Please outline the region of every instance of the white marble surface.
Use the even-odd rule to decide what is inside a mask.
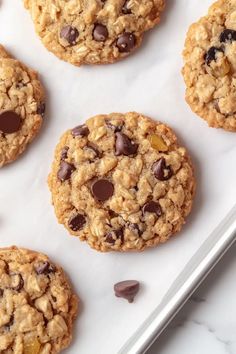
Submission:
[[[236,268],[236,245],[234,245],[230,251],[225,255],[223,259],[212,272],[202,285],[196,292],[169,326],[148,352],[147,354],[236,354],[236,301],[235,297],[236,291],[236,284],[235,280]]]

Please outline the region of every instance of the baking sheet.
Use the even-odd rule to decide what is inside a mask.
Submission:
[[[42,132],[26,153],[17,162],[0,170],[0,246],[8,246],[14,244],[44,252],[65,268],[82,300],[80,316],[75,328],[73,345],[65,352],[73,354],[111,354],[116,353],[159,303],[174,280],[209,234],[234,204],[236,195],[235,181],[236,175],[235,155],[236,151],[235,134],[208,128],[205,122],[195,117],[184,101],[184,85],[180,72],[182,64],[181,54],[186,31],[190,23],[206,13],[211,0],[169,0],[165,14],[161,25],[146,35],[143,45],[134,55],[122,62],[106,66],[77,68],[58,60],[44,48],[35,34],[29,14],[24,9],[21,0],[2,0],[0,10],[0,41],[9,51],[27,64],[39,71],[47,91],[47,114]],[[86,118],[101,113],[124,112],[136,110],[171,125],[192,154],[198,182],[198,188],[193,211],[181,233],[166,244],[140,254],[101,254],[92,250],[84,243],[67,235],[67,231],[57,223],[50,201],[50,196],[46,183],[54,148],[61,134],[67,129],[83,122]],[[142,283],[142,288],[133,305],[113,296],[113,284],[118,281],[130,278],[139,279]]]

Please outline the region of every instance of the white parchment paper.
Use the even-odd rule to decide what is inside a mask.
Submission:
[[[140,325],[157,305],[175,278],[208,235],[234,204],[236,197],[236,165],[235,161],[236,147],[236,134],[208,128],[205,122],[194,115],[184,101],[184,85],[180,72],[182,64],[181,54],[187,27],[205,13],[212,0],[169,0],[161,25],[146,35],[142,47],[131,57],[119,63],[106,66],[77,68],[59,60],[45,49],[36,35],[29,15],[20,0],[2,0],[0,8],[0,41],[15,56],[30,66],[39,71],[47,91],[47,115],[40,135],[24,155],[17,162],[0,170],[0,246],[4,247],[14,244],[44,252],[65,268],[81,298],[80,316],[76,325],[73,344],[66,352],[72,354],[114,354]],[[124,112],[135,110],[167,123],[173,127],[184,145],[188,146],[194,161],[198,184],[197,194],[193,211],[181,233],[163,246],[140,254],[99,254],[77,239],[69,236],[63,226],[58,225],[50,200],[50,196],[46,182],[55,146],[61,134],[67,129],[81,123],[88,117],[101,113]],[[113,296],[113,284],[118,281],[132,278],[142,281],[142,288],[133,305]]]

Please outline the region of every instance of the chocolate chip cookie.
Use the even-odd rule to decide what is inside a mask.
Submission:
[[[159,23],[162,10],[163,12],[165,0],[93,0],[87,1],[77,0],[71,1],[59,0],[56,2],[52,0],[24,0],[25,7],[30,10],[35,26],[37,32],[47,49],[53,52],[58,57],[75,65],[111,63],[117,60],[124,58],[140,45],[144,32],[150,29]]]
[[[56,150],[51,173],[48,180],[57,217],[59,222],[65,225],[71,234],[77,236],[83,241],[87,241],[90,246],[100,251],[118,251],[141,250],[165,242],[182,227],[191,209],[195,188],[195,182],[192,165],[186,150],[178,145],[176,137],[171,129],[165,125],[137,113],[115,114],[99,115],[87,120],[85,124],[67,131],[61,138]]]
[[[236,0],[219,0],[210,7],[208,15],[202,18],[191,26],[188,32],[183,54],[185,63],[183,70],[183,74],[187,88],[186,91],[186,99],[193,111],[208,122],[209,126],[217,128],[222,128],[229,131],[236,131],[236,27]]]
[[[45,110],[45,102],[44,91],[36,72],[28,68],[23,64],[17,60],[13,59],[0,44],[0,88],[1,92],[0,99],[0,167],[13,161],[25,150],[27,146],[34,138],[37,134],[41,126]]]
[[[23,249],[12,247],[13,248],[0,249],[0,353],[5,354],[53,354],[58,353],[70,344],[72,333],[72,326],[77,313],[78,300],[76,296],[73,292],[63,271],[60,267],[51,262],[48,257],[39,253]]]

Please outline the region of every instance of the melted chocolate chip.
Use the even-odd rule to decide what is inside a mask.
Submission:
[[[143,207],[143,213],[149,212],[150,213],[155,213],[158,217],[162,215],[162,212],[160,204],[158,202],[150,201],[151,202],[147,202]]]
[[[68,225],[71,230],[76,232],[82,229],[86,223],[86,219],[84,215],[78,213],[78,214],[72,216],[69,220]]]
[[[61,152],[61,160],[63,160],[67,159],[68,155],[69,148],[70,147],[67,146],[63,147],[63,148]]]
[[[114,190],[114,186],[111,182],[106,179],[101,179],[99,180],[98,180],[93,183],[91,188],[93,196],[99,201],[103,202],[107,200],[113,196]]]
[[[50,263],[46,261],[45,262],[41,262],[37,264],[34,266],[35,270],[38,275],[44,274],[46,275],[50,273],[55,273],[56,269],[55,266]]]
[[[38,107],[37,110],[37,114],[42,115],[40,116],[44,117],[46,109],[46,104],[43,102],[41,102]]]
[[[88,142],[87,147],[88,148],[94,151],[96,155],[96,157],[100,158],[102,157],[102,153],[98,150],[98,148],[94,143],[90,142]]]
[[[216,60],[217,56],[217,53],[221,52],[222,53],[224,52],[222,48],[214,47],[214,46],[210,48],[207,52],[205,56],[205,61],[207,65],[210,65],[211,62]]]
[[[173,174],[172,168],[170,166],[166,166],[166,161],[163,157],[157,161],[153,164],[152,169],[153,172],[155,177],[159,180],[163,181],[167,180],[171,178]]]
[[[11,277],[12,282],[11,289],[16,291],[18,292],[22,289],[24,285],[24,281],[21,275],[19,274],[13,274]]]
[[[125,14],[131,14],[132,12],[130,8],[128,7],[129,3],[129,0],[126,0],[122,8],[122,12]]]
[[[102,42],[106,41],[106,38],[107,40],[109,34],[108,33],[107,27],[101,24],[96,24],[93,31],[93,37],[95,41]]]
[[[136,40],[134,34],[128,32],[124,32],[126,33],[121,34],[117,40],[117,46],[120,52],[125,53],[127,53],[131,51],[135,46]]]
[[[85,125],[82,125],[78,126],[72,129],[71,132],[73,137],[78,137],[76,136],[84,137],[89,135],[89,130],[87,126]]]
[[[71,45],[75,45],[79,34],[78,30],[76,28],[69,25],[68,25],[64,27],[63,27],[60,33],[60,37],[64,39]]]
[[[118,214],[112,210],[110,208],[108,211],[110,217],[113,218],[118,217]]]
[[[138,281],[134,280],[126,280],[128,281],[123,281],[115,284],[114,287],[115,295],[122,298],[127,299],[129,303],[132,303],[139,290],[140,286],[140,284]]]
[[[133,155],[137,152],[138,146],[138,145],[133,142],[128,136],[123,133],[117,131],[116,136],[115,149],[115,153],[117,156],[122,155],[127,155],[125,156]]]
[[[236,31],[234,30],[229,29],[225,29],[220,35],[220,42],[222,43],[235,41],[236,39]]]
[[[62,160],[60,166],[60,168],[57,174],[57,177],[62,181],[68,180],[71,176],[75,169],[74,165],[73,165]]]
[[[0,131],[4,133],[5,134],[11,134],[16,132],[20,130],[22,124],[22,120],[20,116],[16,113],[13,111],[5,111],[0,114]]]

